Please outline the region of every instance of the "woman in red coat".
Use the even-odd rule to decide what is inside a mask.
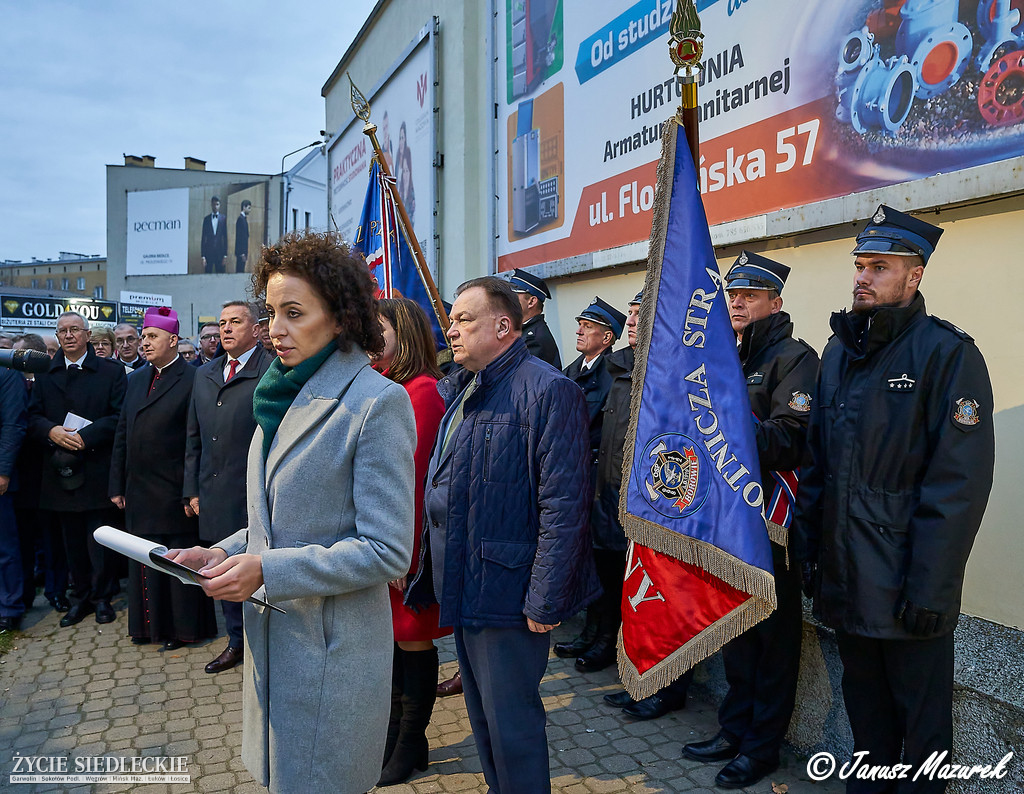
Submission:
[[[405,579],[393,582],[390,591],[395,641],[395,648],[391,714],[380,787],[407,781],[415,769],[426,770],[428,763],[428,743],[425,733],[435,703],[438,672],[438,652],[432,640],[452,633],[452,628],[439,628],[439,608],[436,604],[416,612],[402,604],[405,583],[414,576],[419,562],[419,530],[423,520],[423,503],[425,480],[431,451],[445,408],[436,386],[441,374],[437,366],[434,342],[427,316],[417,303],[407,299],[380,299],[378,309],[384,332],[385,349],[372,366],[406,389],[414,410],[417,433],[415,457],[416,479],[416,530],[412,566]]]

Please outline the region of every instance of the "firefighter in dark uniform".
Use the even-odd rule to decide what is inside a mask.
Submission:
[[[595,560],[604,593],[594,606],[615,621],[613,633],[617,634],[621,619],[622,588],[627,557],[628,543],[618,515],[625,441],[630,419],[632,378],[637,340],[637,323],[643,296],[642,290],[629,303],[626,323],[628,347],[609,353],[605,358],[605,365],[612,382],[604,407],[601,437],[591,521]],[[638,721],[654,719],[684,707],[693,673],[691,669],[663,689],[637,702],[624,690],[604,695],[604,702],[620,709],[625,716]]]
[[[545,300],[550,299],[550,292],[544,280],[520,269],[514,269],[509,279],[511,287],[517,295],[523,310],[523,322],[522,335],[527,348],[532,355],[545,361],[558,369],[562,369],[561,360],[556,342],[547,325],[543,315]]]
[[[565,375],[580,386],[586,399],[590,423],[590,444],[592,453],[591,486],[596,479],[598,455],[602,437],[603,411],[613,380],[604,365],[615,341],[620,337],[627,319],[625,315],[600,298],[596,297],[576,318],[578,325],[576,349],[582,354],[564,370]],[[575,640],[554,644],[555,653],[563,658],[576,658],[575,666],[579,671],[592,672],[606,668],[616,661],[616,644],[620,615],[618,601],[611,603],[607,595],[587,608],[585,625],[581,634]],[[595,559],[603,582],[605,577],[602,567],[609,564],[608,558],[595,550]],[[614,574],[621,580],[625,565],[618,565],[614,556],[610,564],[617,569]]]
[[[942,229],[882,205],[857,238],[852,310],[832,314],[833,335],[825,349],[812,406],[809,439],[813,460],[800,487],[793,552],[802,559],[806,587],[813,592],[815,617],[835,630],[844,670],[842,686],[856,751],[868,751],[864,765],[908,764],[916,771],[932,754],[952,751],[953,630],[959,617],[965,566],[987,504],[994,467],[993,393],[984,359],[969,335],[951,324],[927,314],[919,285]],[[848,780],[848,792],[896,792],[897,781],[858,780],[855,775]],[[913,792],[944,791],[945,780],[921,778],[914,783]]]
[[[807,428],[819,360],[811,346],[793,336],[793,322],[783,308],[782,292],[791,268],[757,254],[744,250],[725,278],[732,325],[738,336],[740,362],[747,381],[749,399],[757,424],[755,433],[765,497],[765,514],[773,554],[777,607],[773,614],[726,645],[722,652],[729,689],[719,709],[720,732],[711,740],[685,745],[682,753],[693,760],[730,762],[716,776],[716,785],[725,788],[749,787],[778,767],[780,749],[793,712],[798,676],[802,630],[801,584],[799,567],[787,556],[788,530],[794,513],[800,466],[807,458]]]

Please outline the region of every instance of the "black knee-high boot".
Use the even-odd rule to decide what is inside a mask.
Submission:
[[[405,782],[416,770],[425,771],[428,765],[428,742],[425,734],[436,698],[438,671],[438,653],[436,647],[426,651],[402,652],[403,680],[400,727],[396,744],[388,762],[384,768],[377,786],[387,786]]]
[[[382,764],[382,769],[387,765],[393,753],[398,738],[403,711],[402,706],[404,654],[396,642],[394,644],[393,667],[393,674],[391,696],[391,709],[388,727],[384,756]]]

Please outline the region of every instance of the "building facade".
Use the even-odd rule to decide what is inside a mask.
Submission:
[[[930,311],[971,333],[987,360],[995,392],[996,472],[990,504],[967,569],[957,671],[959,743],[966,757],[1000,758],[999,747],[1024,745],[1024,698],[1009,683],[1019,671],[994,672],[984,658],[1017,659],[1024,619],[1024,546],[1018,539],[1020,500],[1015,480],[1024,463],[1024,375],[1018,361],[1024,323],[1010,288],[1024,238],[1024,116],[999,89],[1004,69],[993,19],[960,14],[956,3],[940,3],[942,19],[914,19],[907,23],[861,3],[700,2],[706,65],[700,88],[701,190],[722,272],[747,248],[792,266],[784,300],[799,335],[821,352],[828,338],[830,313],[850,304],[853,283],[852,238],[880,203],[920,215],[946,231],[921,284]],[[380,0],[323,88],[328,132],[328,197],[332,215],[342,214],[358,182],[365,191],[366,152],[350,101],[349,74],[368,99],[377,128],[402,116],[428,125],[433,147],[413,154],[432,163],[426,177],[416,174],[416,229],[445,299],[465,279],[525,266],[554,287],[545,313],[565,358],[574,348],[575,317],[595,294],[622,308],[643,284],[661,126],[679,103],[665,46],[673,2],[623,2]],[[790,738],[805,750],[842,740],[834,639],[807,618],[802,704]],[[930,46],[956,58],[943,75],[899,59],[909,50],[927,57]],[[931,34],[947,25],[960,32],[952,50]],[[421,72],[426,76],[430,119],[420,122]],[[425,241],[423,181],[433,224]],[[709,685],[723,689],[714,663]],[[1007,726],[995,734],[985,723]]]

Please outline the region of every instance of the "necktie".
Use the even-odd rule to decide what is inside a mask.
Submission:
[[[236,373],[237,368],[240,363],[238,359],[234,359],[229,362],[229,372],[227,377],[224,383],[230,382],[234,377]]]

